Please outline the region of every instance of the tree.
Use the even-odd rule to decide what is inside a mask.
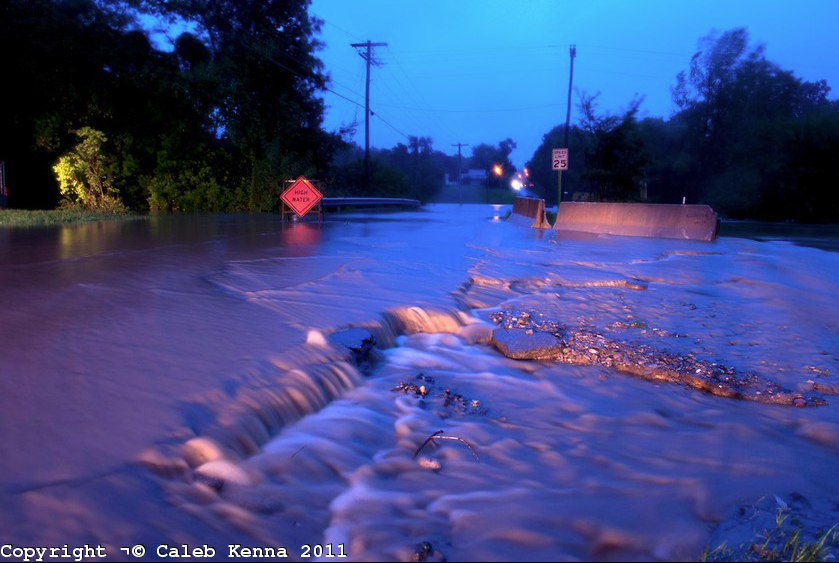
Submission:
[[[799,127],[789,130],[790,134],[787,139],[787,153],[790,159],[790,169],[794,171],[794,177],[789,183],[789,195],[779,202],[783,209],[789,209],[788,201],[795,199],[799,203],[793,207],[794,215],[790,218],[803,222],[818,222],[823,223],[839,221],[839,191],[835,190],[839,182],[839,161],[836,157],[839,152],[839,102],[834,102],[830,108],[826,107],[810,113],[799,122]]]
[[[107,139],[102,132],[85,126],[75,132],[80,141],[73,150],[59,158],[53,168],[66,206],[108,212],[121,212],[125,209],[118,197],[118,191],[113,184],[113,159],[104,154],[103,145]]]
[[[799,146],[790,141],[790,132],[797,132],[801,139],[819,139],[815,154],[819,155],[834,142],[823,137],[821,123],[831,120],[831,104],[827,98],[829,89],[824,81],[814,83],[804,82],[765,58],[763,45],[750,48],[746,31],[741,28],[721,34],[713,33],[699,41],[699,50],[691,59],[689,73],[679,72],[673,92],[674,101],[681,111],[674,117],[683,125],[685,154],[691,154],[692,170],[684,178],[694,201],[701,200],[711,204],[727,216],[772,219],[787,219],[795,217],[815,217],[812,213],[798,207],[812,207],[807,190],[819,190],[817,186],[801,185],[797,167],[801,165]],[[834,169],[830,160],[818,157],[819,166],[826,170]]]
[[[369,183],[365,181],[366,172],[364,162],[363,149],[358,150],[358,146],[353,148],[357,149],[352,151],[353,156],[334,169],[334,173],[330,180],[330,195],[336,196],[359,197],[414,197],[406,173],[391,164],[391,157],[387,151],[374,151],[371,155]]]
[[[3,106],[7,111],[0,148],[12,189],[10,204],[20,207],[52,207],[61,197],[51,169],[57,158],[76,147],[73,132],[88,127],[106,135],[108,155],[115,159],[112,180],[124,201],[137,210],[152,205],[165,210],[241,210],[243,200],[248,209],[263,210],[273,207],[283,179],[325,170],[336,145],[336,137],[321,130],[323,103],[315,95],[327,81],[314,54],[319,45],[313,36],[321,24],[307,15],[308,0],[221,0],[209,3],[186,0],[126,0],[118,2],[95,0],[6,0],[0,3],[0,43],[7,75],[15,77],[13,88],[3,89]],[[190,31],[177,36],[171,52],[156,49],[137,20],[138,10],[190,25]]]
[[[484,170],[490,173],[495,165],[501,165],[506,174],[511,174],[516,170],[508,157],[516,147],[516,143],[511,139],[507,138],[495,146],[484,143],[476,144],[472,149],[472,154],[470,160],[470,168]]]
[[[428,137],[412,137],[408,139],[410,156],[407,176],[415,198],[424,203],[438,191],[443,182],[445,172],[439,158],[435,156],[432,139]]]
[[[87,0],[60,2],[48,0],[6,0],[0,3],[0,50],[3,54],[4,76],[11,78],[2,90],[2,106],[4,110],[3,133],[0,137],[0,158],[6,162],[9,184],[13,186],[10,196],[11,205],[17,207],[52,207],[58,202],[60,195],[51,169],[57,157],[68,150],[75,142],[73,131],[88,125],[105,130],[94,121],[110,111],[105,87],[110,81],[108,70],[113,62],[111,48],[115,39],[131,20],[123,12],[113,9],[113,5]]]
[[[587,134],[584,148],[587,166],[581,177],[589,189],[590,198],[602,201],[620,201],[635,200],[641,197],[641,189],[646,178],[646,168],[651,160],[638,127],[637,115],[642,99],[635,98],[623,115],[597,114],[596,98],[600,95],[588,95],[583,92],[580,96],[581,127]]]
[[[322,149],[330,143],[322,129],[323,101],[315,95],[327,84],[321,63],[314,55],[320,45],[313,35],[320,29],[321,21],[308,15],[309,0],[221,0],[209,3],[197,0],[129,0],[132,4],[171,20],[192,24],[209,50],[209,69],[214,82],[215,107],[210,111],[216,118],[217,133],[239,154],[241,185],[248,191],[251,210],[263,210],[275,200],[277,186],[284,179],[326,168],[330,157]]]

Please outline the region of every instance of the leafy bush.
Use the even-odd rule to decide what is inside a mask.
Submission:
[[[91,210],[114,213],[127,211],[118,196],[118,191],[113,185],[113,160],[102,153],[102,146],[107,140],[104,133],[89,127],[84,127],[73,132],[80,138],[80,142],[68,153],[60,157],[53,167],[63,201],[60,207],[68,209]]]

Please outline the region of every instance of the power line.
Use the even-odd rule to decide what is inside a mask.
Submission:
[[[422,91],[417,86],[405,69],[392,50],[389,47],[386,52],[392,57],[398,68],[407,81],[411,88],[411,91],[403,85],[398,76],[394,74],[394,78],[399,86],[413,99],[419,101],[417,110],[431,127],[433,129],[445,129],[452,139],[457,136],[447,122],[440,117],[439,112],[435,112],[425,98]],[[412,95],[415,91],[416,96]],[[410,109],[408,108],[398,108],[401,109]]]
[[[379,115],[371,111],[370,114],[377,118],[387,125],[392,129],[407,139],[410,139],[410,136],[403,132],[392,124],[390,123]]]
[[[244,44],[249,48],[256,53],[264,58],[269,62],[303,79],[310,80],[313,78],[310,74],[305,74],[286,65],[276,60],[273,53],[269,56],[267,56],[253,44],[251,42]],[[360,107],[363,107],[361,103],[355,101],[345,96],[326,86],[322,86],[323,89]],[[300,62],[292,58],[296,63],[301,64]],[[347,88],[348,90],[352,91],[351,89]]]
[[[392,104],[383,103],[379,104],[383,107],[387,107],[397,109],[419,111],[431,111],[441,113],[462,113],[466,114],[473,113],[491,113],[521,111],[543,109],[554,107],[563,105],[560,103],[549,103],[540,105],[519,107],[489,108],[491,109],[441,109],[431,108],[409,107]]]

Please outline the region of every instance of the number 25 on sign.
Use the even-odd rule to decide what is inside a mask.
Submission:
[[[554,148],[552,151],[552,170],[558,170],[563,171],[568,169],[568,148]]]

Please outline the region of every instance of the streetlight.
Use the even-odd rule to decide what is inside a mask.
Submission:
[[[492,167],[492,173],[497,179],[496,181],[500,184],[503,173],[503,168],[501,164],[495,163]],[[489,196],[489,186],[490,182],[489,177],[487,177],[486,188],[486,196],[487,202],[488,204],[490,199]]]

